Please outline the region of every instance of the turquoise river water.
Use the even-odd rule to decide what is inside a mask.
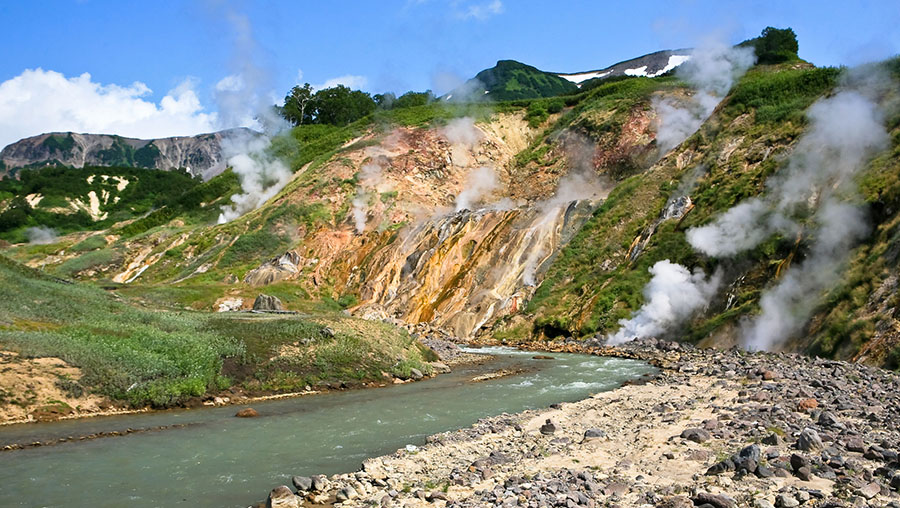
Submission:
[[[0,427],[0,445],[109,431],[179,425],[175,428],[0,453],[0,507],[173,507],[244,507],[264,499],[271,487],[290,483],[290,475],[330,474],[355,471],[365,458],[391,453],[407,445],[422,445],[427,435],[469,426],[481,418],[548,406],[553,403],[578,400],[597,392],[608,390],[653,371],[652,367],[637,361],[569,354],[552,354],[554,360],[532,360],[533,353],[497,348],[479,350],[496,356],[496,360],[480,366],[458,367],[451,373],[420,382],[382,388],[332,393],[251,404],[261,416],[244,420],[232,416],[242,406],[196,409]],[[477,383],[470,382],[473,376],[500,369],[525,369],[519,374]]]

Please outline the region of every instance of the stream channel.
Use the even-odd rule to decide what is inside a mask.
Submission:
[[[457,366],[452,373],[415,383],[253,403],[260,416],[246,419],[232,417],[242,406],[169,411],[0,427],[0,446],[103,432],[170,426],[174,428],[18,450],[0,452],[0,506],[5,507],[173,507],[246,507],[265,498],[270,489],[281,484],[290,485],[291,475],[332,474],[357,470],[364,459],[393,452],[408,445],[421,446],[428,435],[469,426],[481,418],[549,406],[553,403],[579,400],[655,371],[652,367],[639,361],[571,354],[552,354],[553,360],[532,359],[535,353],[505,348],[487,348],[470,351],[493,354],[496,359],[481,365]],[[523,370],[519,374],[473,383],[473,377],[502,369]]]

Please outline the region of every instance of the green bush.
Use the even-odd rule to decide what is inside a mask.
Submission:
[[[750,46],[754,48],[757,58],[757,63],[762,64],[776,64],[798,59],[798,41],[795,33],[791,28],[779,29],[772,27],[766,27],[759,37],[743,42],[738,46]]]
[[[80,242],[71,247],[70,250],[74,252],[84,252],[98,249],[106,246],[107,242],[103,235],[95,235],[86,238]]]

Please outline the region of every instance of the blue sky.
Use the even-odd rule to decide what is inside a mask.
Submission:
[[[799,34],[800,56],[818,65],[852,64],[900,53],[900,2],[894,1],[621,1],[451,0],[344,1],[154,1],[51,0],[39,2],[0,2],[0,48],[0,146],[36,130],[118,129],[122,135],[164,136],[170,120],[172,135],[221,125],[215,86],[228,76],[242,73],[250,59],[256,72],[255,85],[271,97],[279,97],[300,80],[320,85],[342,81],[371,92],[433,89],[442,93],[457,80],[468,78],[500,59],[516,59],[548,71],[573,72],[594,69],[660,49],[689,47],[712,35],[733,43],[757,35],[764,26],[791,27]],[[116,109],[124,109],[139,120],[146,118],[152,128],[129,127],[127,119],[113,118]],[[62,96],[52,104],[31,105],[26,96],[56,91]],[[240,43],[235,19],[246,21],[252,34],[252,44]],[[39,118],[22,121],[24,110]],[[42,73],[24,73],[39,68]]]

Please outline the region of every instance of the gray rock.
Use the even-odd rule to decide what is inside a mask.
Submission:
[[[707,430],[698,428],[690,428],[684,430],[681,434],[681,438],[689,440],[694,442],[701,443],[708,441],[711,437],[710,433]]]
[[[540,428],[540,433],[544,435],[553,435],[556,431],[556,427],[549,418]]]
[[[324,492],[327,488],[327,478],[323,475],[316,475],[311,478],[311,487],[313,491],[318,492]]]
[[[292,476],[292,482],[295,488],[300,492],[305,492],[311,490],[312,486],[312,478],[305,476]]]
[[[590,439],[601,438],[606,437],[606,432],[601,429],[593,428],[585,430],[584,437],[585,440]]]
[[[799,467],[795,472],[795,475],[800,479],[804,481],[810,481],[811,471],[809,467]]]
[[[783,444],[783,440],[778,434],[772,433],[762,439],[762,443],[771,446],[779,446]]]
[[[793,496],[789,494],[780,494],[776,496],[775,507],[778,508],[792,508],[796,507],[800,505],[799,501]]]
[[[810,428],[805,428],[800,434],[797,443],[797,449],[804,451],[815,451],[823,449],[825,447],[818,433],[814,430]]]
[[[790,458],[790,462],[791,466],[795,471],[803,467],[809,467],[810,463],[808,458],[798,454],[792,454]]]
[[[756,499],[754,502],[754,508],[774,508],[774,505],[767,500],[765,499]]]
[[[858,494],[870,500],[872,499],[880,493],[881,488],[879,484],[875,482],[871,482],[866,485],[858,490]]]
[[[277,297],[263,294],[259,294],[255,300],[253,306],[253,310],[262,311],[280,311],[284,310],[283,303]]]
[[[420,380],[424,377],[423,373],[419,370],[415,368],[411,368],[410,371],[410,377],[414,380]]]
[[[275,488],[270,492],[266,502],[266,508],[299,508],[299,498],[286,486],[282,485]]]
[[[337,502],[343,502],[359,497],[357,492],[352,486],[348,486],[337,490],[339,491],[335,494],[335,498]]]
[[[756,475],[761,478],[769,478],[775,475],[774,471],[770,468],[766,466],[758,466],[755,472]]]
[[[695,505],[702,505],[707,504],[717,508],[737,508],[737,504],[735,500],[730,497],[724,495],[720,495],[702,492],[698,492],[693,498]]]

